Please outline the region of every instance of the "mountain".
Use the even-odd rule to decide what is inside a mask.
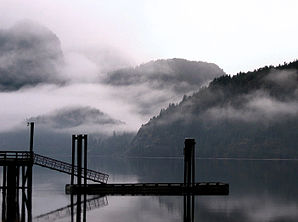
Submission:
[[[85,128],[90,128],[94,127],[98,128],[108,125],[116,126],[114,125],[125,124],[119,120],[114,119],[105,113],[93,107],[85,106],[75,106],[71,107],[65,107],[61,109],[56,110],[51,113],[30,118],[28,122],[36,122],[39,126],[47,128],[52,130],[56,130],[75,131],[76,128],[79,128],[81,130]]]
[[[205,84],[214,78],[225,74],[223,70],[213,63],[190,61],[183,59],[173,58],[175,59],[160,60],[152,61],[138,66],[133,68],[127,68],[121,69],[108,73],[108,74],[105,80],[106,84],[117,86],[122,86],[139,85],[144,83],[149,84],[152,88],[161,89],[169,89],[174,92],[178,94],[189,93],[189,92],[198,90],[201,86]]]
[[[179,104],[170,104],[168,108],[161,110],[160,114],[141,127],[131,144],[128,155],[141,156],[177,156],[182,154],[181,150],[185,137],[194,137],[197,142],[197,155],[201,157],[237,157],[266,158],[298,158],[298,139],[297,135],[298,127],[298,60],[290,63],[277,66],[268,66],[246,73],[239,73],[234,76],[225,75],[214,79],[208,87],[204,87],[191,96],[185,96]]]
[[[19,89],[25,86],[34,86],[40,83],[59,83],[62,81],[58,77],[59,67],[63,62],[63,55],[59,39],[55,34],[45,27],[30,21],[23,21],[8,29],[0,30],[0,91],[11,91]]]

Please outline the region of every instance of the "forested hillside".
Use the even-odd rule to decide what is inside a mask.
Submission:
[[[129,155],[154,156],[176,156],[181,155],[184,137],[196,137],[198,150],[197,155],[204,157],[235,157],[276,158],[284,157],[291,158],[298,158],[298,152],[298,60],[275,67],[268,66],[246,73],[239,73],[234,76],[225,75],[214,79],[209,86],[203,88],[191,96],[185,96],[179,104],[171,104],[157,116],[152,118],[149,122],[141,127],[127,152]]]

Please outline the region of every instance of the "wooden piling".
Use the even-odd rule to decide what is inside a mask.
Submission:
[[[26,209],[26,201],[25,203],[26,197],[25,189],[26,179],[25,166],[23,166],[21,167],[22,171],[22,199],[21,214],[21,222],[25,222],[26,218],[25,207]]]
[[[6,198],[7,206],[7,210],[6,214],[7,214],[6,222],[12,222],[19,221],[19,215],[17,203],[17,191],[18,193],[17,184],[17,167],[14,165],[9,165],[7,169],[7,200]]]
[[[196,183],[195,180],[195,140],[191,138],[187,138],[186,140],[185,138],[184,159],[184,184],[188,189],[189,190],[194,187]],[[194,220],[194,204],[195,198],[193,194],[189,193],[188,193],[184,195],[184,221],[187,222],[193,222]]]
[[[2,179],[3,183],[2,196],[2,221],[5,221],[6,217],[6,187],[7,171],[7,167],[5,166],[3,166],[3,181]]]
[[[86,187],[87,183],[87,166],[88,168],[87,161],[87,135],[84,135],[83,137],[84,143],[84,147],[83,145],[84,151],[84,187]],[[87,207],[86,203],[87,199],[87,195],[85,193],[84,195],[83,212],[83,222],[86,222],[86,213]]]
[[[78,135],[77,138],[77,175],[78,173],[77,179],[77,183],[80,188],[82,184],[82,135]],[[80,222],[81,220],[81,194],[77,195],[77,222]]]
[[[72,161],[71,178],[71,183],[73,186],[74,182],[74,172],[75,164],[75,160],[76,154],[75,156],[76,142],[77,137],[76,135],[72,135],[72,151],[71,149],[72,157]],[[71,200],[71,222],[74,222],[74,197],[72,194],[70,198]]]
[[[184,158],[184,182],[187,187],[191,187],[194,183],[195,185],[195,140],[193,139],[188,138],[186,139],[185,139]]]

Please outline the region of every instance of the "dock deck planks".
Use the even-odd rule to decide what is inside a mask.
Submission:
[[[65,188],[66,194],[77,194],[100,195],[135,195],[158,196],[172,196],[195,195],[229,195],[229,184],[218,182],[200,182],[196,183],[189,187],[183,183],[145,183],[123,184],[89,184],[85,186],[71,185],[67,184]]]

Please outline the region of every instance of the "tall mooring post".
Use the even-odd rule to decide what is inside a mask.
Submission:
[[[14,151],[0,151],[0,164],[3,168],[2,191],[2,213],[1,217],[3,222],[32,222],[32,179],[33,153],[33,145],[34,123],[29,123],[30,127],[30,152]]]
[[[70,180],[72,186],[76,183],[79,187],[88,185],[87,184],[87,135],[72,135],[72,165],[71,182]],[[80,193],[76,196],[77,202],[76,207],[77,205],[76,214],[76,222],[81,222],[81,216],[82,212],[81,205],[82,202]],[[86,222],[86,194],[84,194],[83,197],[84,198],[83,203],[83,222]],[[71,211],[71,222],[74,222],[74,209],[72,206]],[[71,204],[73,207],[74,203],[74,197],[75,196],[71,195]],[[84,174],[84,179],[82,182],[82,177]],[[77,176],[76,180],[75,182],[75,176]]]
[[[184,182],[186,186],[191,187],[195,184],[195,140],[191,138],[187,138],[185,139],[184,158]]]
[[[28,200],[27,209],[28,207],[28,212],[31,212],[29,213],[28,214],[28,222],[31,222],[32,220],[32,172],[34,156],[33,148],[34,134],[34,122],[31,122],[29,123],[30,127],[30,142],[29,146],[30,154],[30,163],[27,168],[27,180],[28,187],[27,192]],[[25,195],[24,197],[26,197]]]
[[[190,193],[190,189],[194,186],[195,186],[195,140],[191,138],[186,138],[185,140],[184,155],[184,187],[185,185],[187,191],[185,195],[184,196],[184,222],[193,222],[194,220],[194,208],[195,202],[194,204],[195,199],[193,194],[192,196]]]

